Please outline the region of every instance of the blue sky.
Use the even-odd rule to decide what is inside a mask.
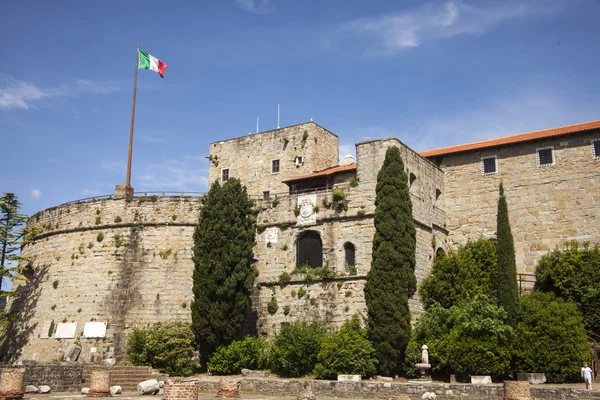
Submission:
[[[281,127],[312,119],[340,136],[341,156],[353,151],[355,141],[395,135],[417,151],[600,118],[600,24],[600,0],[467,1],[331,0],[238,0],[156,1],[152,0],[54,1],[5,0],[0,3],[0,123],[4,166],[0,175],[0,192],[16,192],[24,204],[23,211],[29,214],[70,200],[112,193],[116,184],[125,182],[135,45],[169,64],[164,80],[150,70],[139,72],[132,179],[135,190],[206,191],[208,143],[256,131],[256,117],[260,117],[260,131],[277,127],[277,103],[281,104]]]

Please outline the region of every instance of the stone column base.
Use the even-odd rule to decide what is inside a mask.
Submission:
[[[132,186],[128,186],[124,184],[118,184],[117,186],[116,184],[114,198],[117,199],[129,198],[133,198],[134,193],[134,189]]]
[[[532,400],[529,383],[528,381],[504,381],[504,400]]]

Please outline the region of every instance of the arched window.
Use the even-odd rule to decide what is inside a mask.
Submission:
[[[321,267],[323,264],[323,259],[322,242],[319,233],[312,231],[305,231],[298,238],[296,248],[297,251],[296,256],[296,265],[299,267],[305,265],[307,265],[313,268]]]
[[[355,247],[352,243],[348,242],[344,244],[345,260],[345,267],[348,271],[350,266],[354,266],[356,265],[355,258]]]

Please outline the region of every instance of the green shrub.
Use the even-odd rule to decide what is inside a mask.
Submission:
[[[348,201],[344,192],[340,189],[334,189],[332,192],[332,205],[335,211],[339,213],[340,212],[349,210],[348,209]]]
[[[134,365],[148,365],[172,376],[189,376],[196,372],[199,366],[195,360],[194,337],[189,323],[179,322],[156,323],[147,328],[134,329],[130,335],[127,346],[127,352]]]
[[[483,375],[501,375],[509,371],[513,345],[515,336],[514,331],[507,323],[507,314],[504,309],[495,305],[488,296],[479,295],[471,300],[447,309],[443,308],[437,303],[431,306],[417,321],[406,352],[405,368],[408,373],[415,375],[414,364],[421,361],[421,346],[425,344],[429,347],[430,361],[433,371],[460,374]]]
[[[437,303],[444,308],[449,308],[459,303],[470,299],[479,294],[492,295],[493,280],[496,275],[496,249],[494,241],[489,239],[480,239],[473,242],[469,242],[455,252],[450,252],[447,256],[443,251],[436,254],[431,275],[424,280],[419,289],[422,301],[426,309]]]
[[[350,187],[357,187],[359,184],[359,182],[357,178],[353,177],[351,179],[350,177],[349,183]]]
[[[318,354],[318,362],[314,369],[314,373],[317,378],[324,379],[336,379],[338,374],[346,374],[361,375],[361,377],[370,377],[376,372],[376,366],[375,351],[367,338],[366,330],[362,328],[362,323],[359,316],[356,314],[350,319],[345,322],[339,331],[331,334],[325,335],[321,343],[321,348]]]
[[[532,372],[541,371],[545,372],[549,382],[556,382],[579,381],[580,371],[582,361],[591,361],[582,315],[575,304],[556,297],[551,293],[534,292],[521,298],[521,308],[516,332],[517,336],[514,346],[517,372]]]
[[[316,323],[310,324],[303,322],[294,322],[296,323],[282,325],[280,333],[276,337],[273,344],[272,353],[272,367],[273,371],[282,376],[293,377],[298,377],[303,376],[312,372],[316,364],[322,338],[323,330],[322,326]]]
[[[592,249],[579,249],[579,245],[575,242],[569,242],[563,251],[554,251],[542,257],[536,268],[536,290],[547,292],[551,292],[565,300],[574,302],[583,315],[586,329],[600,336],[600,249],[596,247]]]
[[[279,283],[283,285],[289,283],[291,279],[290,275],[286,272],[283,272],[279,277]]]
[[[278,308],[278,305],[277,298],[273,295],[267,305],[268,314],[273,315],[277,312]]]
[[[122,222],[122,218],[120,216],[116,216],[114,219],[115,224],[116,223],[118,223]]]
[[[246,336],[244,339],[235,341],[226,346],[220,346],[212,355],[207,363],[208,371],[213,374],[220,375],[240,374],[242,369],[246,369],[259,370],[268,369],[271,349],[268,341],[261,337]]]

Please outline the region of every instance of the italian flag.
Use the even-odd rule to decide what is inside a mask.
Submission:
[[[138,48],[138,69],[148,69],[157,72],[161,78],[164,78],[163,74],[168,67],[167,64],[153,56],[148,54],[149,53],[144,52]]]

